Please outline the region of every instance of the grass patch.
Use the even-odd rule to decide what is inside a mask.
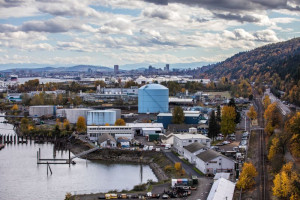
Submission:
[[[180,156],[177,152],[173,151],[172,152],[173,154],[179,157]]]
[[[193,166],[193,170],[197,172],[199,175],[204,176],[204,175],[198,168],[194,167]]]

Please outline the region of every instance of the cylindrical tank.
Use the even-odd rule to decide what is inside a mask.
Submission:
[[[65,112],[66,118],[69,122],[73,124],[77,123],[78,118],[81,116],[85,118],[87,121],[87,115],[88,111],[92,111],[92,109],[82,108],[79,108],[75,109],[65,109]]]
[[[39,106],[30,106],[29,109],[29,115],[34,117],[49,116],[55,116],[56,114],[56,106],[50,105],[43,105]]]
[[[140,87],[139,89],[138,94],[138,112],[141,113],[161,113],[168,112],[169,110],[169,89],[162,85],[158,84],[150,84]]]
[[[88,111],[87,116],[87,125],[105,125],[107,123],[111,125],[115,125],[114,124],[116,120],[116,111],[108,110],[95,110],[91,111]]]

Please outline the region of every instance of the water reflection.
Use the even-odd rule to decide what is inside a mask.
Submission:
[[[113,190],[132,189],[133,186],[142,182],[145,183],[148,179],[157,180],[150,167],[146,165],[114,164],[97,161],[91,161],[83,159],[75,159],[77,165],[51,165],[52,175],[47,176],[47,165],[37,165],[37,151],[41,147],[41,157],[46,158],[54,157],[59,159],[68,158],[68,151],[56,151],[53,154],[54,144],[36,144],[27,142],[27,144],[8,144],[4,149],[0,151],[0,199],[8,199],[13,200],[22,199],[26,200],[37,199],[63,199],[67,191],[79,194],[88,193],[105,192],[109,190]],[[12,129],[12,125],[0,123],[0,134],[14,134],[14,130]]]

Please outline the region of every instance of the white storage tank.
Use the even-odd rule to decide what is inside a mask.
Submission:
[[[106,110],[111,110],[116,112],[116,117],[117,119],[121,119],[121,109],[108,109]]]
[[[140,87],[139,89],[138,94],[138,112],[141,113],[165,113],[169,111],[169,89],[166,87],[162,85],[158,84],[150,84]]]
[[[116,117],[116,111],[108,110],[94,110],[92,111],[88,111],[87,116],[87,125],[104,125],[108,123],[110,125],[114,125],[115,122],[117,118]]]
[[[40,106],[30,106],[29,109],[29,115],[33,117],[50,116],[48,117],[55,116],[56,116],[56,106],[50,105],[42,105]]]
[[[76,108],[74,109],[65,109],[65,116],[68,121],[73,124],[77,123],[78,118],[81,116],[85,118],[87,121],[87,113],[90,111],[92,111],[92,109],[84,108]]]

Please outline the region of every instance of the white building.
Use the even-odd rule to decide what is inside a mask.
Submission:
[[[183,154],[184,158],[186,158],[191,164],[195,164],[196,156],[198,154],[207,150],[207,147],[204,145],[197,142],[193,143],[189,145],[184,147],[183,150]]]
[[[235,161],[213,150],[210,149],[206,151],[200,153],[196,156],[195,161],[196,168],[198,168],[202,173],[207,174],[215,174],[218,172],[227,172],[231,173],[234,171],[235,165]]]
[[[87,134],[90,140],[95,141],[102,135],[107,133],[108,134],[112,136],[117,140],[120,137],[125,137],[131,140],[132,138],[133,140],[134,136],[133,128],[124,126],[87,126]]]
[[[112,148],[117,147],[117,144],[115,139],[110,135],[106,133],[106,134],[101,135],[98,139],[98,143],[100,147],[107,148]]]
[[[163,134],[164,132],[164,128],[162,123],[126,123],[127,128],[128,127],[131,127],[133,130],[135,135],[139,135],[143,134],[142,128],[143,129],[144,128],[159,128]]]
[[[73,124],[77,123],[78,118],[81,116],[85,118],[87,121],[87,115],[88,111],[92,111],[92,109],[84,108],[77,108],[73,109],[58,109],[56,113],[58,114],[56,115],[62,117],[66,117],[66,118],[69,122]]]
[[[214,183],[212,187],[208,196],[207,200],[232,200],[233,198],[235,188],[235,184],[234,183],[230,181],[225,179],[226,178],[221,178],[214,182]]]
[[[184,151],[184,147],[196,142],[197,142],[206,146],[206,147],[210,147],[211,139],[203,135],[199,134],[174,134],[174,148],[177,153],[181,155],[183,155]]]

